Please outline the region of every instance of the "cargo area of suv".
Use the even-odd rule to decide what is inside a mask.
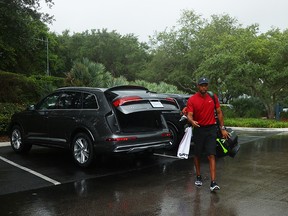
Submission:
[[[163,98],[143,87],[139,86],[119,86],[111,88],[67,87],[58,89],[54,92],[46,97],[37,104],[28,108],[24,111],[13,115],[10,124],[10,133],[11,145],[14,151],[18,153],[23,153],[29,151],[33,145],[42,145],[52,147],[58,147],[70,149],[74,160],[80,166],[85,167],[90,165],[96,154],[107,153],[132,153],[142,151],[150,151],[171,146],[171,135],[162,112],[172,110],[179,110],[175,101],[170,98]]]

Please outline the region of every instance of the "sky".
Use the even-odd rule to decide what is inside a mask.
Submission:
[[[213,15],[220,15],[227,14],[231,17],[237,19],[239,24],[241,24],[245,27],[257,23],[261,32],[265,32],[274,27],[284,30],[288,28],[288,0],[197,0],[105,0],[53,0],[54,6],[50,10],[42,4],[42,11],[54,16],[55,20],[52,25],[49,25],[50,31],[60,34],[65,30],[70,30],[71,33],[81,32],[93,29],[107,29],[109,33],[114,30],[121,35],[133,34],[138,38],[140,42],[148,42],[149,36],[153,36],[157,32],[161,32],[174,26],[177,26],[177,22],[181,17],[183,10],[192,10],[197,14],[208,20]]]

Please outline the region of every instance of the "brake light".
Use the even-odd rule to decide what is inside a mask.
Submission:
[[[171,137],[171,133],[169,132],[167,133],[162,133],[161,136],[164,137]]]
[[[121,137],[117,138],[107,138],[106,141],[112,142],[115,141],[113,142],[126,141],[135,140],[138,138],[136,137]]]
[[[175,98],[166,98],[166,100],[171,102],[176,103],[174,99]]]
[[[120,106],[127,102],[136,101],[138,101],[142,99],[141,97],[137,96],[128,96],[130,97],[125,97],[117,99],[118,100],[113,101],[113,105],[116,107]]]

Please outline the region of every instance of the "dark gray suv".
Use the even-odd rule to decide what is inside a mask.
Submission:
[[[61,88],[46,97],[37,104],[31,106],[24,111],[13,115],[11,119],[10,128],[10,133],[11,145],[14,151],[18,153],[28,152],[31,148],[33,144],[70,149],[74,159],[77,164],[83,167],[89,166],[97,153],[118,153],[123,152],[130,153],[169,147],[171,144],[171,135],[161,111],[168,110],[179,110],[174,100],[156,97],[158,95],[143,87],[137,86],[118,86],[111,88],[69,87]]]

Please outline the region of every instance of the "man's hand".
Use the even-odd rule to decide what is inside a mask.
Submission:
[[[222,137],[226,139],[228,139],[230,136],[228,131],[226,130],[221,129]]]
[[[191,120],[193,121],[191,123],[193,127],[200,127],[200,124],[199,126],[198,121]]]

